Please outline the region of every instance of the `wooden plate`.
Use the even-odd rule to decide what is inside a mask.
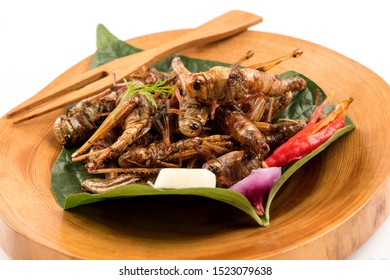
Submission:
[[[277,195],[271,208],[271,225],[266,228],[258,227],[249,217],[232,207],[203,198],[193,197],[170,197],[134,198],[92,204],[65,211],[57,204],[51,192],[50,179],[51,168],[60,150],[52,133],[52,124],[56,117],[61,114],[60,110],[26,123],[14,126],[6,117],[1,119],[0,158],[1,169],[0,176],[0,243],[10,258],[21,259],[294,259],[343,259],[360,247],[377,229],[390,212],[390,163],[390,131],[387,127],[390,119],[390,88],[381,78],[360,64],[324,47],[305,41],[280,35],[250,31],[222,42],[186,51],[184,55],[233,63],[251,48],[256,54],[247,64],[268,60],[287,53],[298,47],[305,51],[301,58],[288,61],[272,70],[277,73],[292,69],[304,74],[316,82],[328,93],[332,88],[336,91],[335,103],[350,96],[355,99],[347,113],[357,126],[355,130],[343,137],[303,167],[294,175]],[[128,41],[139,48],[148,48],[181,34],[184,30],[149,35]],[[67,71],[47,87],[57,85],[69,77],[85,71],[90,61],[89,57]]]

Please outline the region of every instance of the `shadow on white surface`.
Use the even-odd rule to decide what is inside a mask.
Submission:
[[[6,255],[2,249],[0,249],[0,260],[9,260],[8,256]]]

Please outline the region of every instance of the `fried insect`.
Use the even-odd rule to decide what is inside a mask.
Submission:
[[[174,115],[170,113],[172,105],[172,96],[167,96],[159,95],[157,98],[155,95],[154,99],[156,100],[157,107],[153,116],[153,126],[156,130],[164,143],[168,146],[175,137],[175,125],[176,119]],[[156,138],[152,134],[146,134],[145,136],[149,138],[149,139]],[[153,142],[144,141],[145,146]]]
[[[71,147],[80,142],[89,138],[94,132],[107,115],[110,112],[114,109],[120,92],[113,92],[109,89],[98,95],[82,100],[70,109],[68,115],[62,115],[55,120],[53,130],[55,137],[60,144],[66,147]]]
[[[109,179],[97,178],[93,178],[85,180],[81,183],[81,188],[91,193],[93,193],[97,194],[126,185],[136,183],[140,181],[141,179],[140,177],[134,174],[127,173],[123,173],[114,178]]]
[[[192,73],[186,68],[178,56],[172,60],[172,66],[173,70],[178,77],[182,86],[190,98],[202,104],[206,104],[211,106],[222,105],[230,105],[235,101],[243,99],[247,97],[255,97],[261,94],[270,97],[280,96],[282,94],[289,91],[298,91],[306,88],[306,81],[299,77],[281,80],[277,75],[273,75],[250,68],[240,68],[236,67],[232,68],[219,66],[216,66],[205,72]]]
[[[298,48],[288,54],[277,58],[270,61],[258,63],[253,65],[248,66],[248,68],[256,69],[256,70],[260,71],[265,72],[269,70],[279,64],[283,62],[292,58],[296,58],[300,57],[303,53],[303,50],[302,50]]]
[[[229,141],[231,137],[226,135],[214,135],[203,138],[197,137],[181,140],[180,140],[167,146],[162,142],[157,143],[153,143],[146,147],[137,147],[128,149],[118,158],[118,162],[121,167],[127,168],[136,166],[137,167],[183,167],[184,162],[197,156],[198,155],[209,157],[217,157],[230,151],[233,146],[232,142]]]
[[[158,167],[153,169],[149,168],[130,168],[132,169],[124,168],[115,168],[105,168],[101,169],[93,170],[92,174],[105,174],[105,178],[92,178],[85,180],[81,183],[81,187],[85,190],[92,193],[101,193],[113,189],[119,188],[119,187],[136,183],[144,183],[150,180],[154,181],[158,174],[160,170]],[[111,177],[110,174],[118,174],[115,176]]]
[[[286,119],[278,119],[278,123],[272,124],[264,122],[255,122],[255,125],[264,136],[265,137],[265,141],[269,146],[271,151],[275,150],[276,148],[280,146],[287,141],[287,140],[300,131],[306,126],[307,122],[306,120],[302,120],[296,119],[298,120]]]
[[[258,156],[254,155],[243,150],[233,151],[225,154],[215,159],[212,159],[206,162],[202,167],[211,171],[216,175],[217,182],[217,186],[220,187],[227,188],[231,186],[249,175],[251,171],[261,167],[262,161]]]
[[[204,126],[208,120],[208,117],[211,111],[210,107],[199,103],[192,99],[187,97],[186,93],[181,89],[177,88],[176,93],[177,98],[179,101],[179,108],[178,125],[180,132],[184,135],[190,137],[195,137],[201,135],[203,131]]]
[[[264,163],[261,157],[247,150],[240,150],[227,153],[215,159],[212,159],[203,164],[202,168],[208,169],[216,175],[217,183],[217,187],[227,188],[248,176],[252,171],[262,167]],[[306,126],[307,120],[301,120],[279,119],[277,124],[271,124],[263,122],[255,122],[255,124],[264,135],[266,144],[270,147],[271,151],[280,146],[293,136],[303,129]]]
[[[86,165],[87,170],[91,169],[91,170],[99,168],[106,159],[118,157],[124,150],[138,138],[148,132],[152,124],[152,119],[151,117],[155,109],[143,94],[135,93],[125,100],[121,107],[117,107],[118,111],[114,110],[110,115],[89,140],[79,149],[72,155],[72,160],[75,162],[88,158],[90,160]],[[121,120],[123,117],[123,133],[110,147],[80,156],[85,151],[96,141],[102,137],[116,125],[115,117]]]
[[[252,100],[245,104],[239,107],[245,112],[248,119],[252,121],[260,121],[269,123],[283,111],[290,103],[292,99],[292,92],[290,91],[283,94],[279,97],[270,98],[269,101],[265,99],[259,98]]]
[[[68,111],[67,115],[62,115],[55,120],[53,127],[54,134],[57,140],[62,146],[71,147],[79,143],[88,139],[97,129],[107,116],[111,112],[115,109],[120,99],[126,91],[126,83],[117,83],[115,79],[115,75],[113,75],[113,88],[105,90],[101,93],[89,98],[83,100],[79,102]],[[168,80],[174,83],[175,77],[173,74],[158,71],[154,68],[141,67],[141,68],[128,77],[127,76],[127,81],[137,84],[154,84],[158,81]]]
[[[250,105],[251,111],[258,115],[260,111],[261,117],[270,108],[269,103],[266,107],[268,100],[271,96],[278,96],[272,98],[271,103],[277,99],[276,106],[278,112],[282,111],[291,101],[291,92],[287,89],[296,90],[300,90],[306,86],[305,80],[299,78],[295,78],[281,81],[275,76],[256,72],[266,71],[278,64],[293,57],[298,57],[302,54],[302,50],[296,49],[292,53],[265,63],[257,64],[241,70],[237,66],[254,55],[250,50],[238,61],[230,67],[222,67],[218,66],[211,68],[208,72],[191,73],[184,65],[178,57],[172,60],[172,68],[178,79],[177,85],[178,89],[176,94],[179,101],[179,128],[181,133],[187,136],[192,137],[198,136],[203,132],[203,128],[209,117],[214,118],[216,107],[220,105],[227,105],[238,104]],[[260,117],[255,119],[250,116],[250,120],[259,121]],[[266,113],[269,118],[272,112]]]
[[[258,155],[263,158],[267,155],[270,149],[268,145],[265,141],[265,137],[259,130],[253,122],[246,118],[246,116],[240,111],[232,107],[222,106],[217,108],[215,121],[218,128],[222,130],[225,134],[232,135],[232,137],[244,147],[252,151]]]

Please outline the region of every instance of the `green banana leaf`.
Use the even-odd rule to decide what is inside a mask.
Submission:
[[[241,210],[250,216],[261,226],[267,226],[270,222],[270,205],[277,192],[294,172],[340,137],[350,131],[355,127],[350,119],[346,117],[347,126],[339,130],[326,142],[312,152],[288,167],[283,169],[283,174],[273,186],[265,205],[265,212],[264,216],[258,216],[247,199],[239,193],[227,189],[217,188],[198,188],[163,190],[154,189],[149,186],[140,184],[133,184],[115,189],[99,194],[91,194],[84,191],[80,188],[80,183],[88,178],[95,177],[86,172],[83,165],[79,163],[72,163],[71,155],[75,150],[63,148],[52,169],[51,178],[52,191],[59,205],[65,209],[69,209],[75,207],[108,199],[155,195],[190,195],[201,196],[224,202]],[[316,90],[320,91],[320,101],[324,100],[326,95],[315,83],[303,75],[293,71],[289,71],[280,75],[282,79],[299,76],[307,80],[307,88],[300,92],[294,94],[292,102],[281,114],[279,118],[304,119],[309,119],[313,110],[316,96]],[[97,29],[97,50],[91,63],[91,68],[98,66],[116,58],[141,51],[140,49],[133,47],[115,37],[107,28],[100,24]],[[191,72],[205,71],[216,65],[228,65],[221,62],[197,59],[181,56],[182,61]],[[154,65],[159,71],[169,71],[172,56]],[[328,114],[335,107],[329,104],[323,112]]]

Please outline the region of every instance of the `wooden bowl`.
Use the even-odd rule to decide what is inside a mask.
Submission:
[[[276,73],[288,70],[295,70],[309,77],[328,93],[333,89],[336,93],[334,104],[351,96],[355,99],[347,113],[358,127],[339,140],[296,172],[274,199],[271,211],[271,226],[259,227],[246,215],[233,207],[201,197],[143,197],[101,202],[64,211],[57,203],[51,191],[50,182],[51,167],[61,149],[52,132],[52,123],[64,110],[58,110],[47,115],[19,125],[13,125],[11,120],[4,117],[0,120],[1,133],[0,144],[1,157],[0,188],[0,243],[10,258],[19,259],[344,259],[362,245],[378,228],[390,212],[390,163],[390,132],[388,125],[390,118],[390,89],[388,84],[370,70],[356,62],[333,51],[313,43],[285,36],[261,32],[249,31],[221,42],[185,51],[184,55],[233,63],[250,49],[256,53],[247,65],[269,60],[298,48],[304,49],[302,58],[288,61],[271,70]],[[127,41],[132,45],[146,49],[173,38],[186,30],[179,30],[145,36]],[[92,57],[88,57],[67,71],[42,91],[59,84],[69,77],[86,71]]]

